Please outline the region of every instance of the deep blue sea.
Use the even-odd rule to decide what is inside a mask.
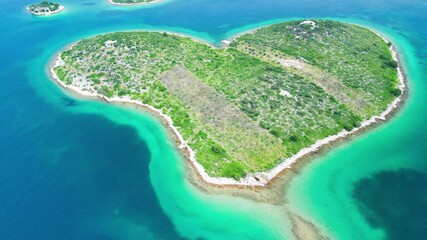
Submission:
[[[34,17],[24,9],[32,0],[1,0],[0,17],[0,239],[286,239],[292,238],[291,225],[285,211],[293,211],[315,224],[326,236],[339,239],[427,239],[427,67],[427,1],[422,0],[166,0],[158,4],[134,7],[111,6],[106,0],[60,0],[66,8],[61,14],[47,17]],[[49,62],[56,53],[74,41],[106,32],[132,30],[153,30],[178,32],[216,44],[245,30],[275,22],[308,18],[328,18],[359,24],[373,28],[390,38],[397,46],[402,58],[409,83],[409,97],[405,106],[392,121],[339,147],[307,165],[291,183],[284,206],[271,205],[225,195],[211,195],[198,191],[186,179],[187,170],[182,159],[176,151],[166,129],[155,119],[143,113],[89,100],[82,100],[64,92],[50,80],[47,71]]]

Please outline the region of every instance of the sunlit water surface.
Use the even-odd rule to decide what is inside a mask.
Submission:
[[[427,133],[426,83],[427,55],[427,3],[421,0],[407,1],[311,0],[169,0],[151,6],[137,7],[120,7],[109,5],[105,0],[62,0],[66,10],[61,14],[44,18],[31,16],[23,9],[31,0],[1,0],[0,17],[0,239],[221,239],[270,239],[291,238],[290,223],[284,212],[285,207],[315,223],[326,235],[340,239],[380,239],[386,236],[392,239],[427,239],[427,234],[422,223],[426,223]],[[289,187],[286,207],[262,204],[235,197],[204,194],[195,189],[186,181],[184,163],[176,152],[167,132],[156,119],[136,111],[87,100],[80,100],[65,93],[50,81],[46,70],[53,55],[67,45],[82,38],[119,30],[157,30],[178,32],[216,44],[243,31],[263,25],[298,18],[332,18],[364,25],[377,29],[394,41],[402,55],[409,78],[410,93],[406,106],[393,121],[340,147],[308,165]]]

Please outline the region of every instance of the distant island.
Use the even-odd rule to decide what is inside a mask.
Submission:
[[[159,1],[161,0],[108,0],[110,3],[118,5],[132,6],[133,5],[141,5],[145,4],[154,3]]]
[[[42,2],[37,4],[33,4],[27,7],[27,10],[33,14],[36,15],[45,16],[55,14],[63,10],[65,8],[58,3],[56,3],[44,1]]]
[[[160,117],[173,133],[179,147],[205,181],[215,184],[264,185],[279,173],[300,158],[322,146],[345,136],[386,117],[398,104],[405,85],[396,57],[390,42],[368,29],[353,25],[333,21],[319,20],[309,20],[274,24],[242,35],[232,40],[223,41],[224,47],[219,48],[184,37],[167,33],[145,32],[123,32],[107,34],[79,41],[58,55],[53,62],[51,72],[53,78],[65,88],[85,96],[93,96],[109,102],[139,106]]]

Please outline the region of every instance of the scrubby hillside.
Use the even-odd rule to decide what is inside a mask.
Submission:
[[[64,64],[54,69],[63,82],[89,92],[95,92],[110,97],[131,98],[153,106],[172,117],[175,125],[188,143],[196,152],[196,158],[211,176],[220,176],[240,178],[251,172],[266,171],[302,149],[325,137],[359,126],[360,122],[383,111],[398,94],[396,64],[392,59],[388,44],[375,34],[364,28],[331,21],[297,21],[269,26],[252,33],[241,36],[228,47],[216,49],[188,38],[164,33],[141,32],[114,33],[83,40],[61,54]]]

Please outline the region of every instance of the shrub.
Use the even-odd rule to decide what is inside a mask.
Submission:
[[[217,154],[221,154],[225,153],[224,148],[223,150],[220,146],[216,145],[212,145],[211,148],[212,151]]]
[[[231,177],[236,180],[238,180],[246,176],[246,174],[243,168],[240,163],[236,162],[232,162],[227,164],[226,164],[222,172],[222,175],[226,177]]]
[[[388,66],[392,68],[397,68],[398,66],[397,62],[393,60],[391,60],[386,63],[387,65]]]
[[[293,135],[289,137],[289,140],[292,142],[297,142],[298,141],[298,137],[294,135]]]
[[[344,128],[346,131],[351,131],[354,127],[350,125],[345,125]]]
[[[361,122],[359,121],[357,121],[353,123],[353,125],[356,129],[357,128],[361,126]]]
[[[396,97],[400,96],[401,94],[401,89],[397,88],[392,90],[391,89],[391,94],[395,96]]]

